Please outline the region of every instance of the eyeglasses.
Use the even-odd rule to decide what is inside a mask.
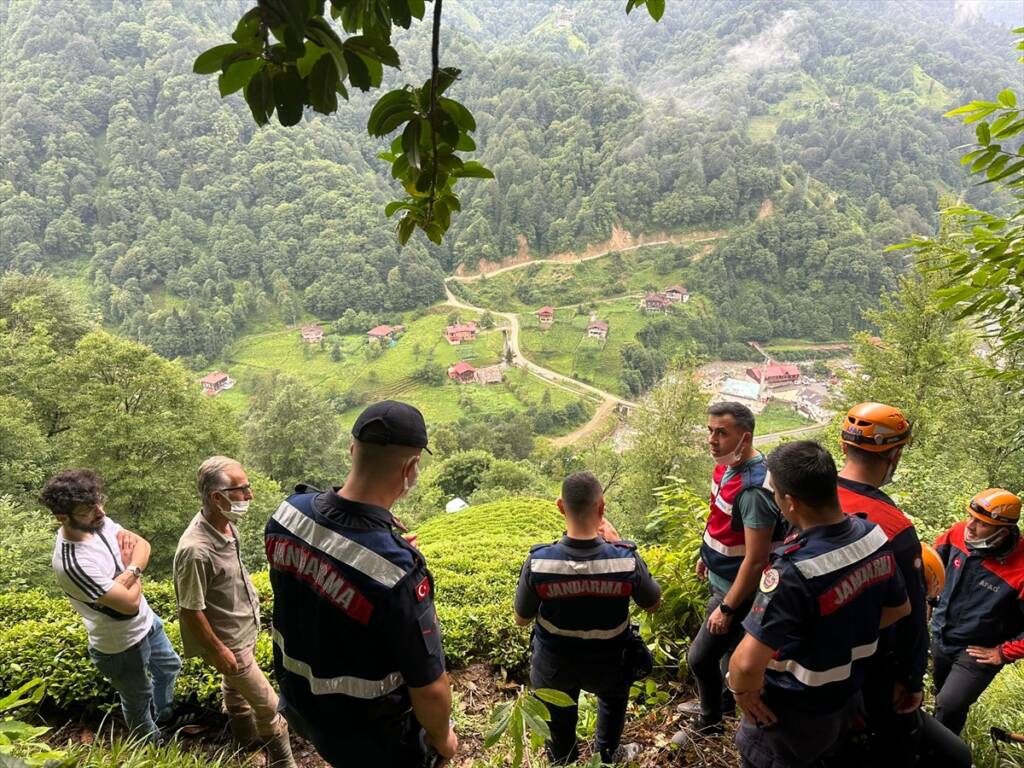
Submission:
[[[247,484],[225,488],[217,489],[219,493],[220,492],[240,491],[244,493],[251,492],[251,484]]]

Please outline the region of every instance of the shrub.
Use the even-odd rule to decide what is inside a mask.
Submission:
[[[990,728],[994,726],[1012,732],[1024,732],[1024,666],[1015,664],[1005,666],[975,705],[971,708],[963,736],[971,748],[975,765],[981,768],[1024,768],[1024,748],[1016,745],[1000,745],[1001,756],[997,756],[989,735]]]
[[[645,549],[643,554],[652,574],[662,587],[662,606],[655,614],[640,614],[642,635],[655,654],[656,663],[662,664],[672,661],[683,664],[687,638],[694,636],[702,620],[708,593],[706,585],[697,579],[695,572],[707,510],[707,502],[692,491],[686,482],[677,478],[669,478],[669,484],[654,490],[658,505],[649,516],[648,531],[665,544]]]
[[[39,589],[29,591],[0,593],[0,690],[12,690],[38,676],[45,681],[47,694],[56,704],[64,706],[74,704],[94,708],[115,702],[115,691],[93,666],[87,653],[87,636],[82,620],[66,598],[51,597]],[[220,696],[219,676],[213,668],[197,658],[183,659],[183,668],[176,685],[176,695],[208,705],[216,705]],[[145,583],[145,594],[152,609],[163,620],[166,633],[178,653],[182,653],[173,584],[167,580]],[[272,613],[272,596],[268,572],[252,574],[252,580],[260,599],[262,619],[266,625]],[[257,641],[256,657],[260,667],[269,672],[272,668],[272,642],[268,633],[262,632]]]
[[[454,514],[435,516],[418,529],[418,544],[425,555],[436,582],[438,612],[449,663],[459,667],[477,660],[513,668],[522,667],[528,659],[529,632],[515,626],[512,617],[512,603],[520,569],[532,545],[557,540],[563,529],[563,520],[551,502],[538,499],[519,498],[512,500],[474,506]]]

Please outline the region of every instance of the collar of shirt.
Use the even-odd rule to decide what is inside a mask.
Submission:
[[[392,528],[395,524],[392,513],[388,510],[378,506],[350,500],[338,495],[339,486],[329,491],[322,493],[314,499],[314,508],[326,517],[339,524],[356,528]]]
[[[605,542],[600,536],[589,539],[576,539],[565,534],[560,541],[560,545],[569,548],[583,555],[596,554]]]
[[[234,534],[234,530],[229,521],[229,528],[232,532],[232,536],[228,537],[220,531],[215,528],[206,518],[201,509],[197,516],[198,525],[205,535],[212,539],[216,546],[220,548],[228,546],[233,546],[238,536]]]
[[[735,475],[741,472],[746,468],[765,460],[764,454],[758,451],[749,459],[741,464],[734,467],[727,467],[722,479],[723,483],[734,475]]]
[[[898,505],[881,489],[871,485],[840,476],[836,479],[838,485],[863,496],[874,498],[881,500],[894,507]]]
[[[853,518],[846,516],[844,520],[828,525],[823,525],[815,526],[802,532],[798,540],[805,540],[813,538],[831,538],[845,534],[854,525]]]

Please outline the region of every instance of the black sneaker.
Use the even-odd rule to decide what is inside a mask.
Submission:
[[[206,729],[210,722],[211,711],[191,705],[185,704],[176,707],[169,718],[158,721],[157,725],[165,739],[170,739],[182,732],[191,735]]]

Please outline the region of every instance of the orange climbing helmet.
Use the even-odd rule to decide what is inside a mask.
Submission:
[[[1022,503],[1018,496],[1006,490],[995,488],[990,488],[975,495],[967,505],[967,511],[974,517],[990,525],[1009,526],[1015,526],[1019,523]]]
[[[895,447],[909,443],[911,438],[911,425],[899,409],[879,403],[867,402],[851,407],[842,423],[841,442],[871,452],[883,452]]]
[[[936,599],[941,595],[945,582],[945,570],[943,562],[937,552],[930,544],[921,542],[921,559],[927,594],[928,599]]]

